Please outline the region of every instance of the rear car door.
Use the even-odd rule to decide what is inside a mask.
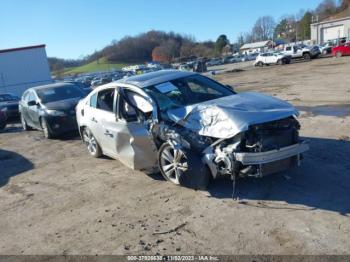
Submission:
[[[266,63],[269,64],[274,63],[274,57],[272,53],[267,53],[266,56]]]
[[[143,170],[144,169],[151,169],[157,166],[157,148],[150,133],[148,123],[146,120],[147,117],[151,117],[152,111],[150,104],[147,105],[147,101],[141,95],[131,91],[123,91],[122,94],[117,93],[115,97],[114,110],[115,114],[111,112],[104,114],[102,121],[104,139],[100,141],[104,144],[102,146],[105,153],[113,157],[118,159],[126,165],[133,169]],[[145,103],[147,108],[146,112],[141,112],[136,106],[144,107]],[[127,97],[133,97],[129,100]]]
[[[92,133],[99,143],[100,143],[101,137],[101,133],[100,135],[101,129],[100,125],[101,115],[104,113],[97,109],[97,100],[98,94],[97,92],[90,96],[90,98],[84,108],[84,116],[86,124]]]

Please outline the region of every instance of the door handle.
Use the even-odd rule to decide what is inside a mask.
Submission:
[[[104,133],[104,135],[111,137],[113,137],[113,134],[108,130],[107,129]]]
[[[98,122],[94,117],[90,120],[93,122],[98,123]]]

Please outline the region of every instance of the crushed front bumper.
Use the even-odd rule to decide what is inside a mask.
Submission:
[[[278,149],[262,152],[235,152],[234,154],[235,160],[240,162],[244,165],[259,165],[269,163],[280,160],[288,158],[299,155],[308,150],[309,146],[307,142],[303,141],[303,142],[289,146]]]

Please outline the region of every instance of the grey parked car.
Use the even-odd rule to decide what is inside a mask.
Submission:
[[[63,83],[55,83],[31,88],[25,91],[19,104],[19,109],[22,126],[24,131],[34,128],[43,131],[46,138],[52,138],[68,132],[77,130],[75,108],[79,100],[85,97],[86,93],[80,88],[74,84],[62,82]]]
[[[210,177],[216,178],[220,175],[245,176],[253,176],[257,177],[285,170],[291,167],[299,165],[302,153],[308,149],[308,145],[299,139],[298,131],[300,127],[296,117],[298,113],[295,108],[288,103],[272,97],[253,92],[237,93],[230,88],[204,76],[195,73],[172,70],[164,70],[143,75],[132,77],[98,87],[77,104],[77,119],[80,132],[90,154],[96,158],[103,154],[119,160],[131,168],[151,172],[159,170],[166,179],[174,183],[201,190],[206,187]]]

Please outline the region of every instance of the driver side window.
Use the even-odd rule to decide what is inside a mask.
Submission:
[[[128,101],[122,97],[120,99],[120,110],[122,118],[129,122],[137,121],[139,116],[143,115],[143,116],[147,118],[151,116],[153,110],[153,106],[142,96],[132,91],[125,90],[124,93],[127,98]]]
[[[96,106],[96,108],[106,111],[111,112],[115,111],[114,110],[114,99],[115,89],[113,88],[114,89],[109,89],[103,90],[97,93]]]

